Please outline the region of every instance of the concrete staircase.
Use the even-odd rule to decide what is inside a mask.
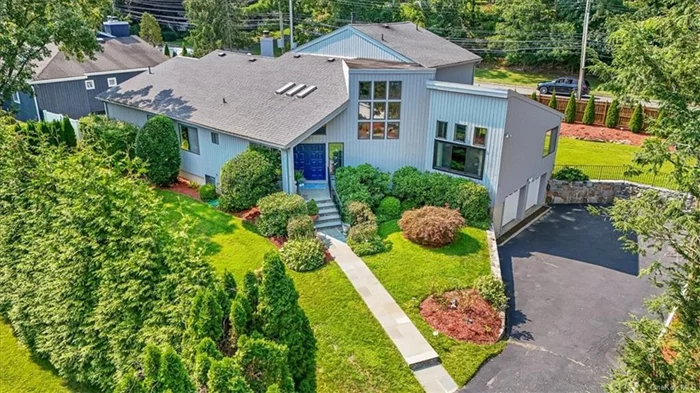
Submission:
[[[319,208],[319,216],[315,223],[315,229],[323,229],[338,228],[342,227],[341,217],[333,202],[329,197],[324,198],[314,198]]]

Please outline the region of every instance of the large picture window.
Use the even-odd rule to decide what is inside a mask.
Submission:
[[[402,83],[401,81],[363,81],[359,82],[358,95],[358,139],[398,139],[400,134]]]
[[[433,168],[439,170],[479,179],[483,179],[483,174],[485,158],[485,149],[477,148],[465,145],[436,140],[434,149]]]

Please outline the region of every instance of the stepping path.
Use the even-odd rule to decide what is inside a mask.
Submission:
[[[435,393],[455,392],[458,387],[454,381],[441,364],[438,355],[411,321],[366,265],[350,248],[344,241],[343,235],[336,230],[322,232],[326,239],[330,241],[329,251],[361,297],[399,351],[426,392]]]

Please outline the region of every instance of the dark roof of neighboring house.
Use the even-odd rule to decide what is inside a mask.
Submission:
[[[431,68],[455,64],[481,61],[481,57],[433,33],[410,22],[399,22],[397,23],[367,24],[353,24],[352,27],[425,67]]]
[[[168,59],[159,49],[155,48],[138,37],[132,36],[117,38],[105,38],[101,45],[102,51],[94,53],[95,59],[86,59],[82,63],[72,58],[68,58],[51,43],[48,48],[51,52],[50,56],[46,57],[36,64],[33,81],[38,81],[77,77],[90,73],[141,69],[158,65]]]
[[[162,113],[174,119],[278,147],[289,147],[308,131],[321,126],[345,106],[348,100],[341,60],[330,62],[325,57],[313,56],[294,57],[291,52],[275,59],[229,52],[214,52],[200,59],[177,57],[152,69],[152,73],[143,73],[99,95],[99,99],[153,113]],[[318,87],[305,98],[291,97],[284,94],[276,94],[276,90],[291,82]]]

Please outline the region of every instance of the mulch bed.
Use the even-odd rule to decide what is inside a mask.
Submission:
[[[195,189],[189,187],[189,183],[186,179],[182,178],[178,178],[176,182],[171,185],[167,187],[159,187],[159,189],[170,191],[184,195],[195,199],[200,200],[199,194],[199,190]]]
[[[420,305],[420,314],[429,325],[436,330],[456,340],[465,341],[479,344],[494,343],[499,340],[499,331],[501,323],[501,318],[498,311],[493,308],[488,302],[481,297],[475,289],[448,291],[442,294],[429,296]]]
[[[651,136],[643,133],[635,134],[628,130],[622,130],[613,128],[609,128],[601,126],[591,126],[578,123],[572,124],[562,123],[560,129],[560,135],[562,136],[591,141],[606,142],[625,144],[636,146],[641,146],[645,139]]]

